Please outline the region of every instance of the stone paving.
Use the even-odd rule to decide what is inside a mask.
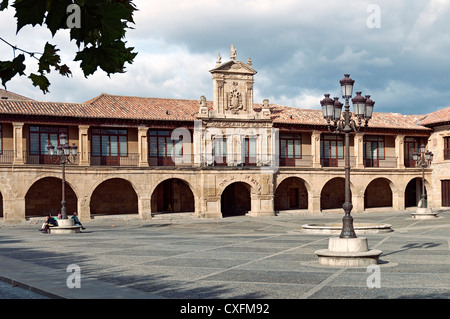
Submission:
[[[370,248],[383,250],[379,267],[379,288],[368,288],[368,279],[373,273],[366,268],[339,268],[320,266],[314,251],[327,247],[330,234],[312,234],[303,230],[300,225],[310,223],[341,222],[342,215],[337,213],[290,215],[252,218],[244,216],[219,219],[200,219],[183,215],[164,216],[144,221],[125,216],[113,218],[97,218],[85,224],[87,228],[83,233],[66,235],[43,234],[38,231],[42,221],[35,220],[16,225],[0,225],[0,279],[4,281],[0,288],[1,298],[65,298],[102,299],[106,298],[141,299],[165,298],[172,299],[305,299],[415,298],[425,298],[450,299],[450,212],[444,211],[434,220],[413,220],[409,212],[402,212],[353,214],[356,223],[387,223],[392,225],[393,232],[376,234],[356,234],[368,238]],[[78,265],[80,288],[69,288],[67,284],[72,273],[68,269],[69,265]],[[28,292],[14,295],[14,283]]]

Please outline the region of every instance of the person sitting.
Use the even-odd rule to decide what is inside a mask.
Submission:
[[[50,227],[56,226],[58,225],[56,219],[49,214],[48,215],[46,218],[46,221],[43,228],[41,229],[43,232],[44,233],[48,233]]]
[[[77,216],[77,214],[78,213],[74,212],[72,218],[74,221],[74,225],[80,225],[83,230],[86,228],[82,225]]]

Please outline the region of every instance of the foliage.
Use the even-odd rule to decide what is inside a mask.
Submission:
[[[131,0],[15,0],[13,4],[9,4],[9,0],[0,0],[0,11],[4,10],[10,6],[14,8],[17,21],[17,33],[26,25],[34,26],[39,25],[46,26],[54,36],[58,30],[70,29],[70,41],[75,41],[78,48],[74,61],[80,61],[80,66],[86,78],[95,73],[99,67],[108,74],[123,73],[125,63],[132,64],[137,53],[132,52],[134,47],[126,47],[125,37],[126,29],[130,29],[129,22],[134,24],[133,14],[137,9]],[[53,45],[47,42],[39,59],[32,53],[19,49],[19,50],[38,60],[38,70],[37,74],[32,73],[28,76],[34,85],[47,94],[50,83],[46,75],[53,69],[63,76],[70,76],[72,72],[66,64],[62,64],[58,49]],[[10,61],[0,61],[0,77],[5,88],[7,82],[17,75],[25,75],[25,54],[21,54]],[[79,9],[75,18],[80,20],[79,27],[68,27],[70,15],[69,5],[77,5]],[[5,43],[10,44],[1,38]]]

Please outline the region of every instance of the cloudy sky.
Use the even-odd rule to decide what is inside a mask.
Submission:
[[[101,70],[85,79],[77,63],[73,62],[77,47],[69,41],[68,33],[60,32],[53,38],[48,30],[40,27],[25,27],[16,35],[16,22],[12,9],[0,13],[0,37],[21,48],[31,51],[41,50],[47,41],[58,46],[63,61],[71,67],[74,77],[64,78],[55,74],[50,76],[50,92],[44,95],[24,77],[17,78],[7,84],[9,90],[37,100],[72,102],[84,102],[102,93],[151,97],[198,99],[202,95],[212,100],[212,79],[209,71],[214,67],[219,51],[223,62],[229,61],[231,43],[236,47],[238,60],[245,61],[250,57],[257,72],[254,85],[255,103],[261,103],[266,97],[273,103],[304,108],[318,109],[325,92],[338,97],[340,92],[339,80],[348,72],[355,81],[355,90],[370,95],[375,102],[375,111],[408,114],[425,114],[450,105],[450,0],[324,0],[318,1],[284,0],[134,0],[139,10],[135,15],[135,29],[127,31],[127,42],[138,54],[133,65],[127,65],[126,73],[113,75],[109,78]],[[12,59],[12,49],[0,41],[0,60]],[[27,67],[28,74],[36,68],[35,61],[28,58]]]

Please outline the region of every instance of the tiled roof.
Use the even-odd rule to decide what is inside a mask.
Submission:
[[[420,120],[420,125],[427,126],[434,126],[436,125],[450,122],[450,107],[446,107],[435,112],[422,116],[424,118]]]
[[[199,100],[156,98],[136,97],[103,94],[84,103],[70,103],[0,100],[0,114],[63,116],[68,117],[91,118],[149,120],[172,121],[192,121],[196,119],[199,109]],[[327,125],[323,118],[321,110],[314,110],[271,104],[270,107],[273,123],[280,124]],[[369,123],[371,128],[429,130],[429,128],[416,124],[424,116],[408,115],[403,115],[396,113],[374,113],[372,119]],[[263,105],[255,103],[255,111],[259,111]],[[212,109],[213,102],[208,100],[207,106]]]
[[[313,125],[326,125],[326,121],[323,117],[322,111],[320,110],[303,109],[294,107],[276,105],[272,104],[271,107],[272,118],[275,123]],[[369,122],[369,126],[372,128],[397,129],[430,130],[427,128],[417,124],[418,120],[424,116],[412,115],[404,115],[397,113],[380,113],[374,112],[372,118]]]
[[[3,100],[27,100],[31,101],[33,100],[29,98],[18,94],[13,92],[8,91],[3,89],[0,89],[0,99]]]

